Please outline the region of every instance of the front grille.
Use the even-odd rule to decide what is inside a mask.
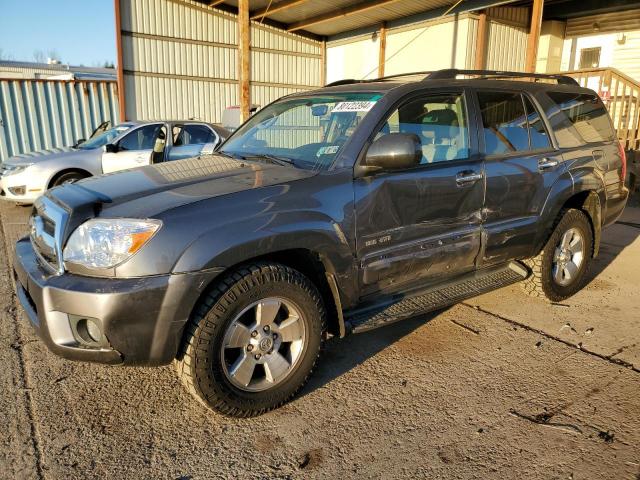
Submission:
[[[30,239],[35,251],[43,264],[57,274],[62,274],[64,271],[62,255],[62,237],[68,218],[67,212],[44,195],[37,199],[34,205],[34,210],[30,222],[31,228]]]

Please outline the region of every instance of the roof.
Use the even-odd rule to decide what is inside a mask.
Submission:
[[[249,0],[251,20],[267,23],[284,30],[294,32],[317,39],[329,37],[373,26],[377,27],[383,22],[389,23],[392,28],[396,24],[408,24],[436,18],[443,15],[475,11],[493,6],[508,4],[520,6],[530,6],[533,0],[341,0]],[[603,2],[595,0],[545,0],[544,18],[566,18],[610,11],[626,10],[639,7],[640,3],[636,0],[618,0],[610,2]],[[238,12],[238,0],[195,0],[205,5],[234,13]]]
[[[55,76],[67,74],[72,75],[75,79],[110,80],[115,80],[117,71],[113,68],[75,66],[64,64],[54,64],[18,61],[0,60],[0,72],[7,72],[31,74],[37,74],[49,76]]]
[[[250,16],[252,20],[271,24],[284,30],[318,38],[325,37],[361,28],[395,20],[399,20],[429,12],[435,17],[447,13],[451,14],[465,12],[505,3],[510,3],[514,0],[466,0],[459,2],[452,0],[294,0],[250,0]],[[195,0],[200,3],[237,14],[238,0]]]

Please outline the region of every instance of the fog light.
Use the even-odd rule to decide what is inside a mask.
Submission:
[[[26,186],[19,186],[17,187],[8,187],[9,192],[14,195],[24,195],[26,191]]]
[[[76,330],[80,338],[85,342],[90,344],[94,343],[98,344],[102,342],[102,333],[100,327],[94,320],[90,319],[83,318],[77,321]]]

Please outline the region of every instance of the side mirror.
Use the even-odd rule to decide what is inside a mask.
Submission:
[[[119,147],[115,144],[107,143],[104,147],[105,152],[110,153],[118,153],[119,151]]]
[[[76,145],[79,145],[85,142],[87,140],[84,138],[79,138],[78,140],[77,138]]]
[[[422,158],[421,142],[419,138],[416,134],[401,133],[390,133],[379,138],[371,144],[366,154],[363,168],[365,172],[369,172],[381,170],[396,170],[410,168],[419,164]]]

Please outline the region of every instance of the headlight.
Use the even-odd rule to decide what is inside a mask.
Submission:
[[[111,268],[123,262],[130,257],[149,241],[161,226],[161,222],[157,220],[121,219],[92,219],[79,226],[71,235],[63,252],[64,261],[94,268]]]
[[[24,164],[16,165],[4,164],[0,166],[0,170],[3,176],[7,176],[17,174],[22,172],[34,164],[31,163],[29,164]]]

